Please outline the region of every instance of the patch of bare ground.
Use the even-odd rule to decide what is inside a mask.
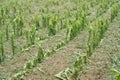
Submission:
[[[83,73],[79,76],[81,80],[109,80],[108,77],[110,74],[109,70],[111,63],[111,56],[116,53],[120,52],[120,46],[119,48],[120,44],[119,42],[120,36],[120,12],[119,14],[116,18],[110,25],[106,33],[105,32],[105,36],[101,41],[100,46],[97,47],[97,48],[91,57],[89,63],[85,65],[84,70],[83,68]]]

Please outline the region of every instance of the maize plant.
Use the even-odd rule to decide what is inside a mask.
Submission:
[[[56,33],[56,26],[58,22],[58,16],[56,14],[55,16],[50,18],[49,21],[49,22],[48,28],[49,32],[50,37],[51,35],[55,35]]]
[[[12,14],[12,16],[10,18],[10,22],[12,23],[14,34],[16,37],[21,36],[22,36],[23,32],[22,29],[23,31],[24,23],[24,19],[23,12],[21,11],[19,11],[18,14]]]
[[[44,58],[44,55],[43,50],[40,46],[39,48],[37,58],[40,63]]]
[[[48,51],[45,53],[45,57],[49,57],[51,55],[55,52],[66,44],[66,42],[65,41],[61,41],[54,47],[52,47],[52,50]]]
[[[5,31],[6,30],[5,32],[6,34],[6,40],[10,39],[9,38],[9,23],[8,25],[7,23]]]
[[[29,30],[26,29],[24,32],[26,39],[26,43],[29,44],[30,43],[29,36]]]
[[[60,30],[63,29],[63,18],[58,19],[60,20]]]
[[[4,56],[5,58],[4,51],[4,43],[3,36],[3,32],[0,32],[0,54],[1,52],[0,60],[1,62],[4,61]]]
[[[39,24],[40,19],[38,15],[39,14],[35,15],[34,21],[35,23],[36,30],[38,30],[40,26],[40,22]]]
[[[63,41],[59,42],[56,46],[56,50],[60,48],[66,44],[64,43],[66,42]]]
[[[35,39],[36,31],[34,26],[32,26],[32,29],[29,34],[29,38],[30,42],[32,45],[35,44]]]
[[[110,76],[112,76],[112,80],[120,80],[120,55],[118,54],[116,55],[114,55],[116,56],[112,58],[112,64],[111,71],[112,75]]]
[[[70,26],[70,20],[68,19],[66,19],[63,25],[63,28],[69,28]]]
[[[15,36],[16,34],[17,31],[16,30],[16,23],[17,25],[16,21],[17,19],[15,15],[13,15],[13,22],[12,20],[13,24],[13,31]]]
[[[90,24],[88,28],[89,32],[88,30],[89,34],[88,41],[87,43],[88,47],[88,54],[86,55],[90,56],[92,54],[93,50],[93,28]]]
[[[72,20],[71,25],[73,26],[70,28],[68,28],[67,33],[67,39],[66,37],[67,41],[70,40],[74,39],[74,37],[76,37],[80,32],[81,31],[82,31],[87,23],[87,22],[86,16],[84,10],[79,11],[81,12],[80,15],[80,17]]]
[[[1,25],[4,25],[5,23],[5,17],[2,9],[1,12]]]
[[[32,62],[32,66],[35,67],[39,61],[38,62],[38,58],[34,58]]]
[[[42,13],[42,25],[43,27],[47,27],[49,25],[50,15],[51,14],[46,14]]]
[[[61,80],[70,80],[70,75],[72,75],[72,70],[70,68],[66,68],[66,69],[55,75],[55,77]]]
[[[78,74],[82,69],[84,64],[85,62],[86,64],[87,59],[87,55],[82,55],[77,53],[75,56],[74,60],[75,58],[75,60],[72,61],[74,62],[71,68],[67,68],[59,73],[54,76],[62,80],[77,80]]]
[[[115,17],[116,17],[118,12],[119,12],[120,5],[120,1],[119,3],[112,6],[111,11],[111,23],[112,21]]]
[[[111,14],[111,22],[117,15],[117,9],[115,8],[117,8],[115,4],[113,7],[112,5]]]
[[[87,46],[88,44],[88,51],[89,57],[91,55],[94,50],[98,45],[103,37],[104,33],[107,29],[108,24],[108,20],[105,20],[104,18],[101,19],[97,19],[99,20],[95,21],[93,28],[90,24],[88,28],[89,32],[89,36]]]
[[[26,63],[24,67],[24,69],[31,69],[32,68],[32,64],[30,60],[29,62]]]
[[[28,72],[29,74],[30,69],[31,69],[36,66],[38,62],[41,62],[44,58],[43,50],[40,46],[38,52],[37,58],[36,56],[32,61],[27,62],[24,66],[24,69],[20,71],[13,76],[14,79],[22,79],[24,75],[25,76]]]
[[[22,31],[24,26],[24,24],[22,16],[18,16],[18,18],[16,18],[16,32],[17,36],[21,36],[22,35]]]
[[[106,9],[110,8],[109,7],[107,3],[105,2],[104,2],[100,4],[98,9],[97,10],[97,18],[99,16],[106,11]]]
[[[12,33],[11,40],[11,44],[13,56],[15,55],[15,46],[14,39],[14,35]]]
[[[76,54],[76,58],[73,64],[73,66],[72,73],[73,71],[72,76],[72,80],[76,80],[78,76],[78,74],[82,69],[85,62],[83,61],[86,61],[84,57],[82,55],[78,54]]]

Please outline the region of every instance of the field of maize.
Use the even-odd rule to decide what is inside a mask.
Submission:
[[[0,0],[0,80],[120,80],[120,0]]]

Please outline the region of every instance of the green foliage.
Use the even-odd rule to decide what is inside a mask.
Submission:
[[[5,58],[4,51],[4,41],[3,36],[3,32],[0,32],[0,54],[1,52],[0,56],[0,60],[1,62],[4,61],[4,56]]]
[[[76,19],[73,19],[71,22],[71,26],[69,26],[67,30],[67,35],[66,33],[67,37],[66,35],[66,41],[68,41],[74,39],[74,37],[76,37],[85,27],[87,23],[87,19],[86,16],[85,11],[86,10],[82,9],[76,13]]]
[[[7,31],[5,31],[6,33],[6,40],[10,39],[9,38],[9,26],[8,23],[5,30]]]
[[[87,42],[88,47],[88,51],[89,57],[91,55],[94,50],[99,44],[104,35],[104,34],[107,29],[107,28],[109,21],[103,18],[99,18],[101,19],[96,20],[94,24],[94,26],[88,25],[89,34],[88,43]]]
[[[56,77],[61,80],[70,80],[70,77],[69,77],[72,73],[71,69],[70,68],[66,68],[66,69],[55,75],[55,77]]]
[[[31,43],[31,45],[35,44],[35,39],[36,31],[34,26],[32,26],[32,29],[29,34],[29,39]]]
[[[43,50],[40,46],[39,48],[37,58],[40,63],[44,58],[44,55]]]
[[[58,16],[56,15],[55,14],[53,18],[52,16],[49,20],[48,28],[49,32],[49,35],[55,35],[57,31],[56,30],[56,26],[58,22]]]
[[[27,69],[31,69],[32,68],[32,64],[30,60],[29,62],[26,63],[24,68]]]
[[[24,31],[26,39],[26,43],[29,45],[30,42],[29,37],[29,30],[25,29],[27,30]]]
[[[33,18],[33,23],[34,21],[36,29],[37,31],[40,27],[40,21],[39,23],[40,19],[38,14],[36,14],[34,20]]]
[[[73,64],[71,68],[67,68],[54,76],[62,80],[76,80],[80,71],[83,69],[83,65],[86,63],[87,59],[87,55],[82,55],[78,53],[76,53],[74,57]]]
[[[111,19],[110,19],[112,23],[113,20],[117,15],[119,11],[120,6],[120,2],[118,3],[117,4],[112,6],[111,11]]]
[[[113,80],[120,80],[120,55],[118,54],[116,55],[112,58],[112,64],[111,71],[112,75],[111,75]]]
[[[17,15],[13,21],[13,27],[14,35],[19,36],[21,36],[23,32],[22,32],[24,25],[23,17],[21,13],[18,17]]]
[[[72,71],[73,72],[72,75],[72,80],[76,80],[78,76],[80,71],[82,71],[84,65],[87,61],[88,60],[87,57],[88,59],[87,55],[83,54],[85,55],[79,54],[81,53],[76,53],[74,58],[75,58],[73,62],[73,66]]]
[[[11,38],[11,42],[12,52],[14,56],[15,54],[15,46],[14,39],[14,35],[12,35]]]

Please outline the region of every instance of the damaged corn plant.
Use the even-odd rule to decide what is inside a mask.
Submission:
[[[68,68],[67,68],[64,70],[55,75],[55,77],[59,78],[57,79],[66,80],[77,80],[77,78],[79,74],[82,70],[84,65],[88,60],[87,55],[85,54],[77,53],[76,52],[72,61],[73,63],[72,67]]]
[[[116,56],[115,54],[113,58],[112,56],[112,61],[111,74],[111,78],[114,80],[120,80],[120,55],[118,53]]]
[[[32,68],[34,68],[37,64],[42,62],[44,58],[44,55],[43,50],[41,46],[39,46],[37,56],[33,58],[33,60],[28,61],[24,66],[24,68],[12,76],[12,79],[17,80],[15,79],[19,80],[17,79],[23,79],[23,77],[27,75],[27,74],[31,72]]]

